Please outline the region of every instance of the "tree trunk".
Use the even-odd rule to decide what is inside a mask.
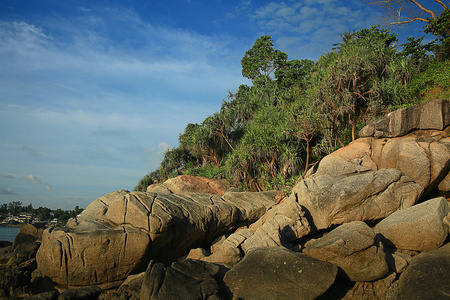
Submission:
[[[309,167],[310,149],[310,139],[308,138],[304,139],[306,140],[306,158],[305,167],[304,176],[307,172]]]

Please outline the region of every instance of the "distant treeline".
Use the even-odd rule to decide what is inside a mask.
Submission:
[[[18,216],[23,213],[30,214],[33,218],[37,218],[41,220],[48,220],[57,219],[59,223],[64,223],[72,217],[75,217],[83,211],[83,208],[79,208],[77,205],[73,210],[65,210],[59,209],[53,210],[45,207],[33,208],[32,203],[24,207],[20,201],[14,201],[7,204],[0,204],[0,222],[4,220],[9,215]]]
[[[274,48],[271,36],[261,36],[245,54],[241,62],[243,76],[252,80],[252,86],[242,85],[234,93],[230,92],[219,111],[208,117],[201,124],[188,124],[179,137],[179,146],[167,151],[158,169],[143,177],[135,189],[143,190],[152,183],[159,183],[180,174],[189,174],[215,178],[227,179],[232,184],[247,190],[257,191],[269,189],[280,189],[294,184],[296,180],[324,156],[356,139],[359,131],[366,123],[393,110],[437,98],[450,98],[450,39],[449,34],[450,10],[446,9],[437,20],[426,24],[424,31],[436,35],[436,40],[425,44],[423,38],[410,37],[405,44],[399,45],[397,35],[377,26],[370,28],[341,34],[342,42],[337,44],[316,61],[306,60],[288,60],[288,54]]]

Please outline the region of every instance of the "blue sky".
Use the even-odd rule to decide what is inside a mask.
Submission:
[[[144,175],[157,168],[166,149],[177,146],[178,136],[188,123],[199,123],[219,109],[229,90],[234,92],[241,83],[250,84],[241,74],[240,60],[258,37],[267,34],[273,37],[276,48],[288,53],[290,59],[316,59],[340,40],[339,33],[368,27],[379,22],[380,12],[377,7],[366,6],[365,1],[319,0],[289,1],[241,0],[177,0],[155,1],[133,0],[70,1],[52,0],[3,0],[0,6],[0,204],[14,201],[53,208],[72,209],[77,205],[84,208],[95,199],[109,192],[123,188],[131,190]],[[401,36],[418,34],[423,24],[417,24],[399,32]]]

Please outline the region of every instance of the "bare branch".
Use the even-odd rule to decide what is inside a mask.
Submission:
[[[434,21],[435,19],[436,21],[436,17],[434,12],[425,8],[419,3],[415,0],[409,0],[417,6],[423,11],[431,15]]]
[[[444,9],[448,8],[447,7],[441,0],[435,0],[435,2],[439,3],[443,8]]]

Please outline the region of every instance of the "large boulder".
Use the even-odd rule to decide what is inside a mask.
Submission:
[[[397,211],[376,225],[374,229],[376,233],[380,234],[383,241],[392,245],[397,249],[419,251],[427,251],[438,248],[442,245],[448,236],[449,228],[444,224],[443,219],[449,214],[449,206],[445,198],[439,197],[405,209]]]
[[[350,280],[355,281],[372,281],[380,279],[388,273],[389,269],[386,260],[386,256],[382,247],[375,246],[375,233],[366,223],[359,221],[356,221],[341,225],[320,239],[307,245],[303,253],[313,258],[329,262],[339,267],[343,270]]]
[[[229,290],[229,298],[236,299],[315,299],[324,294],[335,281],[337,273],[337,268],[331,264],[311,258],[303,254],[290,251],[282,247],[264,247],[251,250],[239,263],[226,273],[224,281]]]
[[[422,131],[420,132],[414,132],[404,137],[399,138],[374,140],[372,144],[372,159],[377,165],[379,169],[395,168],[399,170],[405,175],[411,178],[417,183],[421,185],[425,194],[429,193],[432,189],[435,189],[448,173],[450,165],[450,138],[444,136],[442,132],[432,131]]]
[[[224,195],[228,188],[222,181],[216,180],[204,177],[188,175],[181,175],[176,177],[169,179],[160,185],[153,185],[147,189],[147,192],[165,192],[177,194],[204,193],[208,193],[220,196]]]
[[[77,219],[72,219],[65,228],[43,231],[42,244],[37,255],[38,269],[57,283],[75,286],[120,284],[131,272],[143,271],[150,260],[169,263],[188,253],[190,249],[208,245],[218,236],[232,232],[237,228],[255,222],[265,213],[267,209],[275,204],[275,193],[266,192],[262,193],[225,193],[222,197],[198,193],[192,196],[163,193],[130,192],[124,190],[111,193],[96,200],[87,207]]]
[[[51,278],[55,283],[73,286],[83,286],[99,284],[105,284],[101,287],[108,288],[110,284],[118,284],[134,270],[142,270],[150,244],[150,238],[148,234],[128,225],[114,227],[79,231],[67,228],[63,229],[46,230],[43,235],[42,245],[37,254],[38,267],[42,274]]]
[[[402,274],[397,282],[397,286],[393,289],[391,297],[389,299],[397,300],[422,299],[449,299],[450,295],[450,242],[444,246],[438,249],[422,253],[413,257],[411,264]]]
[[[317,168],[315,176],[324,175],[336,176],[343,175],[354,174],[383,169],[396,169],[400,171],[422,187],[423,194],[427,194],[439,186],[439,190],[446,192],[450,187],[448,175],[450,168],[450,138],[447,131],[427,130],[421,131],[415,131],[403,137],[377,139],[373,138],[361,138],[323,158]]]
[[[442,130],[450,124],[450,102],[447,100],[440,99],[428,101],[420,105],[417,105],[405,108],[392,112],[385,117],[365,126],[359,133],[359,137],[395,137],[402,136],[414,130],[421,130],[431,129]]]
[[[416,203],[423,189],[416,183],[396,169],[384,169],[382,170],[333,176],[328,174],[323,175],[315,174],[301,181],[294,187],[289,199],[297,201],[306,211],[310,218],[310,222],[318,229],[325,229],[332,226],[354,221],[365,221],[382,219],[399,209],[409,207]]]

